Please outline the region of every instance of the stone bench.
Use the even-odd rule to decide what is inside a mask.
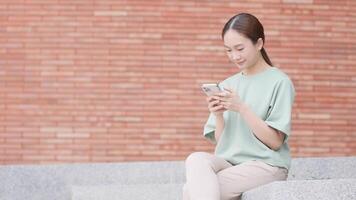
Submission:
[[[114,200],[118,199],[123,200],[137,200],[141,199],[154,200],[176,200],[181,199],[181,188],[185,180],[184,161],[166,161],[162,162],[147,162],[113,163],[70,164],[54,165],[12,165],[0,167],[0,200],[43,200],[47,199],[56,200],[66,200],[70,199],[77,200],[106,199]],[[356,163],[356,157],[326,157],[324,158],[296,158],[292,160],[292,164],[287,181],[276,182],[265,185],[247,192],[243,195],[243,199],[254,199],[255,196],[263,193],[264,199],[277,199],[283,199],[285,194],[294,195],[296,199],[307,199],[308,194],[324,193],[328,191],[327,195],[331,198],[334,193],[326,188],[341,188],[335,190],[350,196],[355,195]],[[319,184],[326,186],[322,190],[315,186]],[[312,187],[318,189],[315,191],[303,191]],[[306,194],[303,198],[299,198],[301,193]],[[345,188],[340,187],[345,184]],[[271,198],[266,193],[270,194]]]
[[[356,200],[356,179],[329,179],[327,180],[300,180],[278,181],[262,186],[244,193],[242,200],[257,200],[261,199],[266,200]]]

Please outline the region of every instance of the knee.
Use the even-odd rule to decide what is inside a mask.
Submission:
[[[220,199],[223,200],[236,200],[240,198],[241,195],[242,194],[235,191],[230,190],[228,187],[220,185]]]
[[[235,198],[233,198],[234,194],[233,193],[225,188],[220,186],[220,200],[231,200]]]
[[[193,164],[204,162],[205,159],[206,161],[207,153],[203,152],[195,152],[193,153],[192,153],[186,158],[185,163],[186,166],[189,166]]]
[[[235,200],[239,199],[242,193],[241,191],[236,184],[237,183],[231,182],[231,177],[223,177],[219,174],[218,178],[220,191],[220,199],[223,200]]]

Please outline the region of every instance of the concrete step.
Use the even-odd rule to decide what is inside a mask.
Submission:
[[[156,162],[142,162],[120,163],[93,163],[71,164],[47,165],[18,165],[0,166],[0,200],[54,200],[67,200],[71,198],[70,185],[107,185],[116,184],[120,185],[143,184],[154,184],[183,183],[185,180],[184,173],[184,165],[182,161],[158,161]]]
[[[68,200],[71,196],[71,185],[105,185],[160,184],[183,184],[185,181],[184,161],[158,161],[156,162],[142,162],[120,163],[94,163],[72,164],[46,165],[16,165],[0,166],[0,199],[24,200]],[[289,173],[288,180],[349,179],[356,179],[356,156],[351,157],[335,157],[313,158],[296,158],[292,160],[292,167]]]
[[[288,180],[310,180],[317,179],[315,180],[326,179],[343,179],[356,178],[356,156],[352,157],[330,157],[308,158],[293,158],[291,168],[289,171]]]
[[[183,184],[136,184],[134,185],[102,185],[80,186],[72,186],[72,200],[181,200],[182,196],[182,188]]]
[[[242,200],[287,200],[314,200],[318,199],[327,200],[356,200],[356,179],[332,179],[328,180],[301,180],[279,181],[268,184],[243,193]],[[182,196],[182,188],[183,184],[171,184],[145,184],[123,185],[92,185],[72,186],[72,200],[181,200]]]
[[[319,200],[356,200],[356,179],[332,179],[328,180],[302,180],[280,181],[274,182],[251,190],[244,193],[241,200],[257,200],[261,199],[266,200]]]

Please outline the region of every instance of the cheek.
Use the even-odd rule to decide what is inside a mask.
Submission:
[[[227,53],[227,58],[228,56],[229,60],[233,60],[233,57],[231,53]]]
[[[255,60],[256,59],[256,55],[257,55],[255,51],[253,49],[249,49],[249,50],[244,52],[244,57],[247,59],[251,60]]]

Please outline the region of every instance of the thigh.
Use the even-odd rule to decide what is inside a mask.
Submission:
[[[187,181],[184,196],[185,199],[202,199],[206,200],[211,199],[220,199],[220,191],[218,178],[217,173],[222,170],[232,166],[231,164],[222,158],[216,156],[212,154],[203,152],[196,152],[189,155],[185,162],[186,166],[186,179]]]
[[[217,174],[219,181],[221,196],[221,200],[234,199],[240,196],[244,192],[251,189],[274,181],[281,180],[286,180],[288,172],[286,169],[272,166],[265,163],[261,161],[248,161],[238,165],[222,170]]]
[[[221,170],[231,167],[232,167],[232,165],[224,159],[217,156],[216,155],[205,152],[194,152],[188,156],[185,162],[186,167],[187,171],[189,168],[197,168],[197,170],[201,170],[202,168],[202,166],[208,166],[216,173],[217,173]]]

